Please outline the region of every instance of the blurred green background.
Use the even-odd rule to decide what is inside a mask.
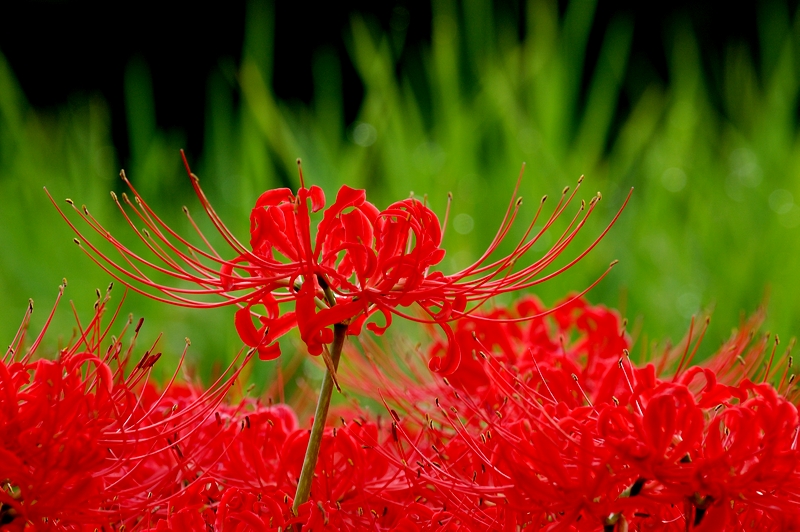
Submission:
[[[405,41],[415,22],[413,9],[395,6],[387,22],[365,13],[351,12],[339,46],[317,46],[312,53],[306,99],[276,94],[276,27],[295,24],[301,39],[305,22],[280,20],[269,2],[251,1],[243,11],[244,37],[240,56],[219,61],[206,78],[186,79],[181,91],[205,93],[201,140],[187,154],[215,208],[232,230],[246,240],[249,210],[260,191],[277,186],[297,186],[295,158],[302,157],[306,178],[324,188],[330,201],[341,183],[364,188],[380,208],[415,191],[443,214],[448,191],[455,195],[442,270],[449,273],[477,258],[491,239],[501,219],[523,160],[528,164],[521,192],[526,200],[515,235],[519,237],[543,193],[555,199],[563,187],[586,175],[580,199],[601,191],[604,198],[567,256],[573,256],[606,227],[631,187],[636,187],[630,204],[604,241],[577,266],[534,292],[549,304],[588,285],[616,258],[621,262],[588,298],[620,309],[637,333],[638,348],[683,335],[693,313],[714,310],[703,352],[709,353],[769,294],[767,328],[789,338],[800,330],[800,283],[795,282],[800,264],[800,152],[797,133],[800,86],[800,20],[793,5],[769,1],[758,6],[749,39],[727,39],[716,50],[705,50],[706,35],[678,11],[657,25],[661,62],[636,52],[640,19],[623,10],[601,15],[595,2],[529,1],[507,11],[485,0],[434,3],[422,27],[428,38]],[[115,147],[108,102],[95,93],[80,92],[63,105],[39,108],[30,104],[10,64],[0,54],[0,337],[11,340],[30,297],[37,301],[33,327],[41,325],[63,276],[70,280],[67,293],[83,320],[89,318],[96,287],[105,287],[110,279],[84,257],[41,189],[45,185],[59,201],[67,197],[85,205],[124,243],[135,239],[109,198],[108,190],[124,191],[117,177],[121,164],[150,205],[179,231],[190,233],[180,208],[186,204],[198,220],[201,213],[182,169],[178,150],[186,145],[186,130],[158,126],[152,68],[140,57],[124,64],[124,103],[128,145]],[[232,324],[233,308],[203,311],[164,306],[130,293],[123,310],[145,318],[144,343],[164,332],[159,351],[180,353],[185,336],[192,338],[191,360],[206,375],[241,347]],[[70,332],[74,319],[65,302],[52,328],[53,346]],[[349,110],[349,76],[359,79],[358,107]],[[262,383],[274,371],[270,364],[255,364],[252,379]],[[543,253],[549,233],[534,250]]]

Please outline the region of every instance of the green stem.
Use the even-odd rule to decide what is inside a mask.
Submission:
[[[296,515],[300,506],[308,500],[314,473],[317,462],[333,389],[333,380],[330,371],[326,369],[322,383],[316,408],[310,437],[297,487],[292,509]],[[334,325],[334,339],[330,349],[330,353],[334,368],[338,368],[339,361],[348,326],[340,323]]]

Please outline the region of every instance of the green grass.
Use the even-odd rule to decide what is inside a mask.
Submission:
[[[260,191],[277,186],[297,186],[295,159],[301,156],[306,176],[332,197],[340,184],[367,188],[370,199],[381,207],[412,192],[426,195],[433,208],[443,214],[448,191],[454,194],[453,210],[466,234],[448,228],[446,273],[478,256],[490,240],[503,213],[523,161],[528,163],[521,193],[526,199],[521,220],[529,220],[542,194],[553,196],[585,174],[583,199],[601,190],[604,198],[580,240],[586,245],[609,221],[632,185],[636,189],[630,204],[607,238],[579,266],[535,292],[548,303],[591,283],[614,258],[621,262],[589,296],[594,301],[621,308],[632,322],[641,320],[640,348],[655,339],[681,338],[693,313],[714,308],[705,351],[710,352],[738,324],[740,313],[753,311],[769,292],[768,328],[788,338],[800,331],[800,286],[794,274],[800,267],[800,165],[796,113],[800,84],[800,29],[798,17],[768,4],[759,19],[761,56],[756,63],[744,48],[731,46],[720,69],[721,99],[702,74],[698,45],[687,25],[677,24],[667,38],[670,84],[655,83],[632,93],[625,85],[633,28],[630,20],[620,16],[608,28],[587,94],[581,94],[581,75],[594,3],[572,3],[560,19],[555,2],[529,2],[526,41],[518,42],[508,20],[493,17],[489,1],[473,0],[457,8],[454,2],[435,3],[431,48],[396,74],[403,35],[380,33],[372,21],[356,16],[346,37],[350,56],[364,84],[364,102],[355,124],[344,123],[340,72],[330,51],[321,51],[314,63],[314,100],[310,106],[278,100],[271,91],[272,29],[270,6],[252,2],[241,65],[223,65],[208,81],[205,151],[188,155],[216,209],[238,234],[246,236],[249,210]],[[11,338],[31,296],[39,309],[50,305],[62,276],[70,280],[67,295],[87,317],[96,287],[105,287],[109,280],[83,256],[41,190],[45,184],[56,198],[70,197],[84,204],[115,233],[127,234],[107,192],[121,189],[105,103],[95,98],[77,99],[55,113],[30,108],[6,63],[0,57],[0,250],[0,337]],[[155,209],[180,228],[183,203],[198,213],[180,164],[181,135],[157,130],[147,65],[131,64],[126,80],[132,161],[127,173]],[[239,344],[232,323],[232,308],[209,312],[160,306],[130,294],[124,311],[146,316],[149,341],[161,330],[164,351],[180,351],[185,335],[193,339],[191,354],[204,372],[233,355]],[[617,109],[622,91],[633,100],[628,113]],[[254,380],[268,379],[268,364],[256,364]],[[59,322],[63,331],[73,319],[64,312]],[[44,311],[38,310],[34,323],[42,323]]]

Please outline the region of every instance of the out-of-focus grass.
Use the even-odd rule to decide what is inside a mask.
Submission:
[[[297,186],[295,159],[301,156],[307,178],[322,186],[331,199],[341,183],[364,188],[379,207],[410,194],[426,194],[434,209],[443,213],[448,191],[454,198],[443,270],[451,271],[477,257],[491,239],[508,202],[522,162],[528,162],[521,193],[526,200],[520,220],[529,220],[544,193],[554,198],[585,173],[583,199],[600,189],[604,198],[572,252],[589,243],[614,214],[631,185],[636,187],[633,200],[607,238],[581,263],[564,276],[535,291],[548,303],[591,283],[613,258],[621,262],[590,295],[591,300],[622,308],[629,320],[641,320],[640,346],[652,339],[682,336],[693,312],[714,308],[706,351],[712,350],[739,320],[740,313],[754,310],[769,288],[768,327],[788,337],[800,330],[800,285],[793,280],[800,254],[800,152],[797,135],[796,105],[800,87],[800,28],[797,17],[773,3],[762,8],[760,56],[756,64],[743,48],[731,46],[719,70],[725,85],[721,102],[712,97],[702,73],[697,44],[687,26],[677,25],[668,37],[669,85],[655,84],[636,94],[628,114],[617,112],[628,63],[633,28],[630,20],[620,16],[608,27],[587,92],[581,95],[583,65],[594,2],[572,2],[560,18],[556,2],[529,1],[526,39],[520,43],[509,20],[495,19],[489,1],[475,0],[457,8],[454,3],[435,3],[432,42],[416,68],[396,69],[403,33],[382,34],[370,20],[355,16],[347,39],[350,55],[364,84],[364,103],[355,124],[344,123],[339,57],[323,49],[314,62],[314,101],[310,106],[277,100],[271,91],[272,13],[269,5],[253,1],[248,12],[246,41],[240,65],[223,65],[210,79],[204,153],[189,155],[215,207],[238,235],[246,236],[249,209],[261,190],[281,185]],[[64,275],[70,280],[69,296],[86,316],[96,287],[104,287],[109,279],[82,256],[40,189],[46,184],[56,198],[73,197],[127,242],[133,239],[108,197],[108,189],[121,190],[105,104],[97,99],[79,99],[55,114],[38,112],[28,106],[6,64],[0,60],[0,247],[0,336],[10,339],[29,296],[46,306]],[[128,174],[155,209],[181,228],[180,205],[199,211],[182,174],[179,157],[180,135],[157,130],[147,65],[134,62],[126,80],[132,159]],[[206,371],[229,358],[239,345],[232,324],[232,308],[212,312],[165,307],[131,295],[124,310],[148,317],[151,339],[164,330],[163,350],[179,351],[186,335],[193,339],[192,353]],[[255,364],[253,379],[264,380],[272,370],[267,364]]]

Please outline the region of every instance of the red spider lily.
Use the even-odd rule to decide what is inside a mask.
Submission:
[[[149,351],[129,372],[132,345],[124,348],[122,338],[132,327],[130,319],[117,338],[101,322],[107,308],[107,296],[96,303],[94,316],[88,324],[78,323],[78,334],[68,346],[60,349],[57,360],[37,359],[38,349],[53,314],[48,319],[41,333],[27,347],[25,339],[32,309],[28,309],[22,326],[0,362],[0,475],[0,519],[4,530],[72,530],[93,529],[114,523],[131,527],[147,514],[158,515],[158,510],[204,474],[197,462],[217,439],[212,432],[203,431],[204,421],[210,417],[239,371],[228,371],[228,379],[221,379],[203,393],[169,384],[159,393],[149,381],[150,371],[160,356]],[[180,448],[199,438],[200,444],[192,455],[184,454]],[[134,340],[138,334],[141,321],[134,327]],[[204,460],[214,462],[218,456]]]
[[[212,222],[233,253],[224,259],[200,233],[204,246],[195,246],[173,231],[150,209],[122,173],[135,201],[122,194],[123,203],[135,213],[131,218],[113,192],[112,196],[133,229],[156,258],[155,262],[140,256],[120,243],[91,216],[86,208],[75,209],[79,216],[122,255],[119,264],[100,251],[64,216],[81,240],[75,241],[104,270],[133,289],[157,300],[188,307],[240,306],[234,321],[243,343],[256,349],[263,360],[279,356],[278,338],[296,326],[310,353],[318,355],[333,338],[332,324],[348,324],[348,334],[358,334],[366,320],[374,313],[383,314],[384,326],[372,322],[366,326],[379,335],[391,324],[393,314],[417,321],[438,324],[448,337],[447,348],[429,361],[430,369],[445,374],[454,372],[462,357],[448,322],[471,314],[492,296],[531,287],[556,276],[580,260],[605,235],[620,213],[592,244],[568,264],[547,275],[543,273],[575,237],[595,207],[599,194],[580,210],[549,251],[532,264],[515,270],[515,266],[567,207],[576,194],[567,189],[541,229],[534,234],[533,227],[542,212],[543,201],[524,236],[507,256],[492,260],[493,253],[507,236],[518,212],[517,187],[497,233],[486,252],[472,265],[452,275],[430,270],[440,262],[446,252],[441,248],[443,230],[436,215],[423,203],[413,198],[397,202],[382,211],[366,200],[365,191],[342,186],[333,205],[325,209],[325,196],[318,186],[305,187],[301,171],[301,187],[296,194],[285,188],[264,192],[252,210],[249,249],[239,242],[218,218],[184,159],[195,192]],[[192,288],[170,287],[152,278],[147,269],[196,286]],[[428,317],[419,318],[400,309],[416,303]],[[310,214],[324,210],[321,220],[312,236]],[[294,311],[282,311],[282,303],[295,301]],[[220,295],[223,301],[207,302],[204,295]],[[134,220],[144,223],[145,229],[137,231]],[[254,311],[259,305],[265,309],[261,315]]]
[[[302,526],[302,530],[457,530],[455,517],[443,510],[430,487],[407,475],[405,468],[398,466],[377,449],[391,449],[393,431],[374,422],[356,418],[339,428],[328,427],[325,432],[309,501],[301,505],[296,514],[292,510],[292,500],[288,493],[294,492],[309,431],[297,428],[294,413],[284,405],[265,405],[248,400],[238,405],[220,405],[218,409],[219,444],[226,448],[225,456],[206,470],[203,483],[185,490],[171,501],[169,515],[152,516],[146,530],[205,530],[234,531],[285,530],[289,526]],[[246,420],[243,425],[228,422],[235,415]],[[191,446],[186,446],[183,452],[192,453]]]
[[[436,379],[411,367],[393,368],[390,358],[364,368],[357,364],[346,384],[355,388],[377,374],[382,378],[381,392],[391,406],[398,441],[394,449],[380,448],[385,457],[434,489],[437,504],[446,506],[456,520],[478,530],[522,529],[527,530],[789,530],[800,526],[800,498],[795,488],[800,481],[799,418],[792,396],[791,359],[775,357],[764,337],[748,347],[763,315],[759,314],[702,366],[689,366],[692,340],[698,339],[693,330],[682,347],[664,356],[677,372],[671,375],[651,364],[637,369],[626,355],[628,341],[614,312],[576,300],[551,314],[551,319],[538,319],[525,324],[467,319],[455,324],[456,339],[478,356],[446,379]],[[498,309],[486,313],[514,319],[517,311],[541,306],[534,300],[522,300],[513,311]],[[755,382],[729,370],[743,367],[746,375],[768,378],[772,367],[775,385]],[[368,353],[378,346],[367,344]]]
[[[459,367],[450,381],[416,368],[393,367],[389,358],[373,366],[360,365],[354,352],[348,385],[374,393],[375,375],[381,378],[382,397],[390,405],[388,421],[340,406],[343,427],[326,427],[308,501],[293,512],[292,497],[309,435],[290,408],[249,399],[229,405],[221,400],[232,381],[220,380],[206,392],[172,382],[160,393],[147,380],[156,355],[150,351],[127,373],[131,352],[100,323],[107,302],[99,300],[96,315],[54,361],[34,360],[43,335],[36,336],[27,348],[23,326],[0,364],[0,469],[0,523],[9,530],[78,530],[115,529],[161,531],[351,530],[405,531],[552,530],[588,531],[659,530],[790,530],[800,525],[800,453],[797,448],[800,418],[793,403],[789,361],[775,355],[764,336],[752,341],[758,315],[702,366],[688,364],[696,331],[680,347],[665,354],[664,368],[679,368],[674,374],[651,364],[637,369],[624,354],[629,343],[616,312],[570,298],[548,317],[519,323],[518,312],[547,312],[535,299],[524,299],[512,308],[487,311],[505,321],[483,320],[475,313],[455,325],[455,339],[476,353],[470,382]],[[367,339],[364,351],[373,354],[378,346]]]

